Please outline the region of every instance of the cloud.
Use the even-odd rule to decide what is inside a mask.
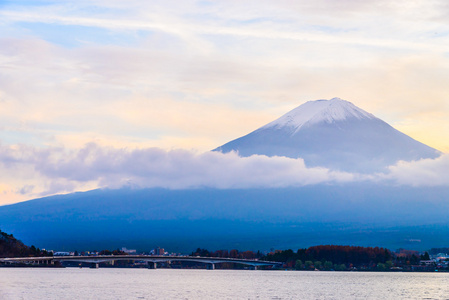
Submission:
[[[38,173],[50,179],[58,179],[62,178],[75,182],[97,181],[101,186],[119,186],[130,183],[142,187],[190,188],[195,187],[233,188],[262,187],[274,187],[346,181],[355,179],[353,175],[339,172],[333,172],[323,168],[307,168],[302,159],[293,159],[282,157],[269,157],[257,155],[245,158],[239,157],[237,153],[230,153],[226,154],[215,152],[198,153],[180,149],[167,151],[159,148],[138,149],[132,150],[102,147],[92,143],[77,151],[68,151],[58,148],[40,150],[36,149],[30,153],[28,148],[23,148],[14,153],[11,149],[4,149],[3,160],[8,168],[13,168],[21,164],[32,164]]]
[[[21,146],[16,149],[4,146],[0,150],[1,160],[0,167],[5,173],[9,170],[33,169],[34,177],[45,178],[45,190],[41,194],[49,194],[75,191],[80,185],[94,184],[98,187],[119,187],[131,185],[137,187],[160,187],[174,189],[199,188],[206,187],[223,189],[234,188],[281,187],[311,185],[309,184],[346,182],[356,180],[358,175],[340,172],[336,172],[323,168],[307,168],[302,159],[294,159],[282,157],[269,157],[256,155],[243,158],[236,153],[227,153],[211,152],[199,153],[192,151],[178,149],[169,151],[157,148],[136,149],[132,150],[102,147],[92,143],[77,151],[71,151],[61,148],[52,148],[40,149]],[[27,184],[16,189],[21,194],[30,194],[35,189],[35,185]]]
[[[60,193],[65,193],[102,187],[117,188],[128,186],[139,188],[159,187],[173,189],[214,188],[220,189],[293,187],[320,184],[336,184],[360,182],[374,182],[380,184],[418,186],[449,186],[447,171],[449,167],[449,154],[443,155],[436,159],[427,159],[410,162],[400,162],[390,167],[388,173],[362,174],[339,172],[320,167],[308,168],[302,159],[256,155],[248,157],[241,157],[234,152],[224,154],[219,152],[199,152],[180,149],[168,150],[157,148],[132,149],[105,147],[92,143],[78,150],[71,150],[57,147],[41,148],[23,146],[0,146],[0,173],[9,176],[1,176],[3,194],[8,193],[11,199],[17,200],[19,196],[29,198]],[[14,200],[3,199],[3,203]]]
[[[449,70],[447,61],[443,57],[423,55],[419,56],[383,57],[370,62],[364,62],[366,54],[349,51],[351,57],[356,57],[360,65],[342,59],[343,64],[337,65],[328,54],[329,50],[304,47],[294,54],[280,51],[278,56],[262,55],[267,58],[263,63],[256,57],[244,58],[244,54],[200,56],[191,51],[187,57],[171,51],[164,52],[147,49],[100,46],[69,50],[39,40],[0,39],[0,59],[5,60],[3,72],[0,76],[0,116],[4,133],[3,143],[18,143],[53,144],[80,147],[88,142],[135,147],[176,147],[208,150],[262,126],[305,101],[340,96],[371,112],[413,137],[443,151],[448,150],[447,139],[442,138],[448,131],[446,102],[447,86],[444,82]],[[438,118],[422,115],[427,111],[440,113]],[[264,50],[268,44],[260,44]],[[306,58],[313,62],[309,65]]]
[[[413,26],[419,11],[422,15],[426,11],[426,18],[430,20],[438,13],[434,6],[426,6],[424,2],[414,5],[389,5],[387,1],[380,1],[376,4],[360,4],[356,1],[315,1],[311,6],[310,1],[281,1],[275,4],[269,1],[264,1],[251,4],[220,2],[210,6],[201,6],[192,1],[182,5],[175,4],[169,7],[166,3],[144,5],[138,2],[121,6],[113,5],[112,7],[101,1],[98,4],[103,6],[103,10],[92,10],[97,13],[88,13],[92,3],[72,6],[50,5],[42,8],[37,7],[32,12],[26,9],[3,10],[0,15],[11,22],[23,22],[92,27],[116,31],[155,31],[175,36],[187,42],[192,46],[199,45],[198,49],[212,47],[204,35],[226,36],[283,40],[296,40],[304,42],[315,42],[327,44],[342,44],[420,50],[432,49],[439,52],[445,52],[449,48],[441,42],[438,49],[429,43],[429,39],[415,40],[395,34],[391,26],[404,31],[406,26]],[[379,18],[389,25],[379,25]],[[421,21],[427,20],[421,16]],[[413,28],[419,30],[419,25]]]
[[[401,185],[424,186],[449,186],[449,178],[448,174],[449,166],[449,154],[444,154],[435,159],[424,159],[417,161],[410,162],[400,161],[395,165],[389,167],[389,173],[384,175],[380,175],[381,178],[389,180]]]

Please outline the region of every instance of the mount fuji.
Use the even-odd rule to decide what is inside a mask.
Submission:
[[[374,181],[356,181],[273,188],[233,188],[225,189],[200,187],[187,189],[137,188],[106,189],[52,196],[0,207],[0,229],[13,234],[28,244],[62,251],[112,249],[125,246],[143,251],[160,245],[172,251],[188,253],[199,247],[214,249],[294,249],[322,244],[380,246],[392,249],[403,248],[424,250],[433,247],[447,247],[449,243],[448,200],[449,186],[406,186]],[[440,152],[419,142],[396,130],[382,120],[344,100],[335,98],[330,100],[310,101],[251,133],[215,149],[222,152],[237,151],[242,157],[257,154],[272,156],[302,157],[308,166],[321,166],[338,170],[364,172],[380,171],[400,160],[406,161],[438,157]]]
[[[213,150],[224,152],[237,151],[240,156],[250,156],[256,154],[270,156],[284,156],[292,158],[303,158],[307,166],[312,167],[318,166],[343,171],[367,173],[385,171],[387,167],[400,160],[411,161],[426,158],[435,158],[441,155],[439,151],[417,141],[395,129],[380,119],[349,102],[338,98],[327,100],[309,101],[287,113],[276,120],[244,136],[229,142]]]

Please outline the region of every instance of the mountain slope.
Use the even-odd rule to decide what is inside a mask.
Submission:
[[[446,246],[449,242],[449,227],[447,223],[448,199],[449,188],[424,188],[402,187],[358,183],[339,186],[317,185],[294,188],[268,189],[239,189],[231,190],[209,189],[185,190],[149,189],[139,190],[128,189],[112,190],[100,190],[49,197],[0,207],[0,228],[21,237],[23,242],[54,250],[78,250],[113,249],[124,247],[148,250],[160,245],[173,251],[189,253],[198,247],[217,249],[269,249],[273,247],[280,249],[306,247],[318,244],[347,244],[369,246],[383,246],[391,248],[410,247],[423,249]]]
[[[439,151],[419,142],[400,132],[373,115],[344,100],[334,98],[330,100],[310,101],[289,112],[278,119],[246,135],[223,145],[213,150],[225,152],[236,151],[242,156],[250,156],[254,154],[273,156],[284,156],[294,158],[303,158],[307,166],[311,167],[320,166],[343,171],[367,173],[381,171],[400,160],[410,161],[425,158],[436,158],[441,154]]]

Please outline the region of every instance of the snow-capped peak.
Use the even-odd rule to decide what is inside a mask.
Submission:
[[[322,122],[331,123],[353,118],[360,119],[373,119],[377,117],[357,107],[350,102],[337,98],[333,98],[330,100],[323,100],[309,101],[292,110],[279,118],[261,128],[269,128],[273,127],[277,128],[288,127],[292,128],[297,131],[306,124],[314,124]]]

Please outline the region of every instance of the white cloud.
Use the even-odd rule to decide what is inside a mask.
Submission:
[[[268,1],[248,3],[240,2],[218,2],[208,6],[201,5],[192,1],[188,1],[182,5],[155,2],[146,4],[139,2],[114,5],[99,1],[104,10],[88,10],[93,6],[91,2],[75,5],[52,5],[41,7],[36,7],[31,11],[26,8],[0,11],[2,18],[11,22],[24,22],[82,26],[118,31],[157,31],[176,36],[187,42],[192,46],[197,45],[197,49],[213,46],[204,35],[228,36],[282,40],[295,40],[303,42],[314,42],[328,44],[341,44],[419,50],[430,50],[440,52],[446,52],[448,48],[445,43],[433,38],[429,31],[442,29],[441,26],[428,21],[439,15],[438,4],[430,5],[424,1],[412,4],[392,5],[387,1],[381,1],[376,4],[361,4],[356,1],[316,1],[311,6],[310,1],[282,1],[275,3]],[[415,36],[418,30],[421,34],[421,39],[414,39],[411,34],[412,28]]]
[[[449,186],[449,178],[448,174],[449,168],[449,154],[444,154],[435,159],[424,159],[417,161],[410,162],[400,161],[395,165],[389,167],[390,172],[384,175],[380,175],[380,178],[391,180],[397,184],[417,186]]]
[[[0,171],[3,184],[0,189],[4,196],[1,203],[6,203],[46,195],[65,193],[102,187],[119,188],[125,186],[131,186],[140,188],[153,187],[160,187],[172,189],[211,188],[227,189],[240,188],[263,188],[286,187],[320,184],[336,184],[352,182],[365,182],[370,181],[382,184],[392,184],[416,186],[449,186],[447,171],[449,167],[449,153],[435,159],[427,159],[411,162],[401,162],[389,168],[389,172],[365,175],[333,171],[325,168],[307,168],[302,159],[256,155],[249,157],[239,157],[237,153],[206,152],[202,153],[182,149],[168,150],[157,148],[132,149],[104,147],[91,143],[78,150],[70,150],[63,148],[38,148],[23,146],[0,146]]]
[[[159,148],[152,148],[131,150],[106,147],[100,147],[94,144],[88,144],[82,149],[75,151],[70,151],[60,148],[37,149],[22,146],[16,149],[5,146],[1,148],[1,169],[6,173],[10,170],[22,170],[34,173],[33,178],[45,178],[45,185],[39,188],[42,195],[63,192],[69,192],[77,190],[81,185],[94,184],[100,187],[120,187],[126,185],[131,185],[139,187],[160,187],[176,189],[207,187],[224,189],[229,188],[282,187],[337,182],[346,182],[361,179],[358,175],[340,172],[336,172],[323,168],[307,168],[302,159],[295,159],[280,157],[253,156],[244,158],[240,157],[235,153],[226,153],[213,152],[199,153],[180,149],[167,151]],[[37,195],[31,193],[34,189],[34,185],[28,184],[17,188],[19,194]]]

